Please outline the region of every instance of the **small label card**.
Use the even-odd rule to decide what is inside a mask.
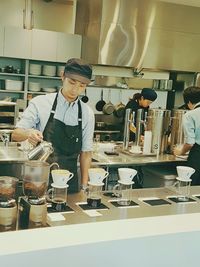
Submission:
[[[95,217],[102,216],[102,214],[95,210],[85,210],[84,213],[85,213],[89,216],[91,217]]]

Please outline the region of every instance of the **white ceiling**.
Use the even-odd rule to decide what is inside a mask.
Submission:
[[[160,0],[160,1],[173,3],[178,4],[186,5],[191,6],[193,6],[200,7],[200,0]]]

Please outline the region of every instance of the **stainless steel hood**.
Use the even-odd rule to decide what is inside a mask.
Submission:
[[[200,58],[199,54],[200,40],[200,8],[152,0],[77,0],[77,10],[75,32],[83,35],[82,52],[82,57],[94,64],[101,64],[117,66],[126,66],[139,69],[144,68],[148,68],[168,70],[191,71],[200,71]]]

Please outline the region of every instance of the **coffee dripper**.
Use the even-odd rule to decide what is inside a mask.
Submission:
[[[0,176],[0,230],[14,230],[16,227],[17,207],[15,197],[16,199],[16,191],[18,180],[18,179],[14,177],[4,176]]]
[[[55,211],[64,211],[66,210],[67,198],[67,192],[69,185],[67,184],[71,178],[72,179],[74,176],[75,175],[66,169],[55,169],[51,171],[53,182],[51,185],[52,188],[49,189],[47,193],[47,199],[51,202],[52,206],[52,209]],[[51,166],[55,164],[54,162]]]
[[[50,166],[47,162],[35,161],[26,161],[23,166],[23,189],[24,197],[21,197],[19,201],[20,210],[19,223],[20,228],[27,228],[33,226],[46,225],[47,207],[45,196],[47,189],[49,180]]]

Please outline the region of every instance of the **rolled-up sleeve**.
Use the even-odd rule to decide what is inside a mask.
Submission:
[[[21,118],[19,122],[17,122],[16,127],[17,128],[23,128],[27,129],[34,128],[36,129],[39,122],[38,111],[36,106],[35,103],[31,102],[30,101],[29,105],[23,113]]]
[[[196,140],[195,129],[195,122],[188,112],[188,113],[184,115],[183,120],[183,126],[185,139],[185,143],[190,144],[195,144]]]

